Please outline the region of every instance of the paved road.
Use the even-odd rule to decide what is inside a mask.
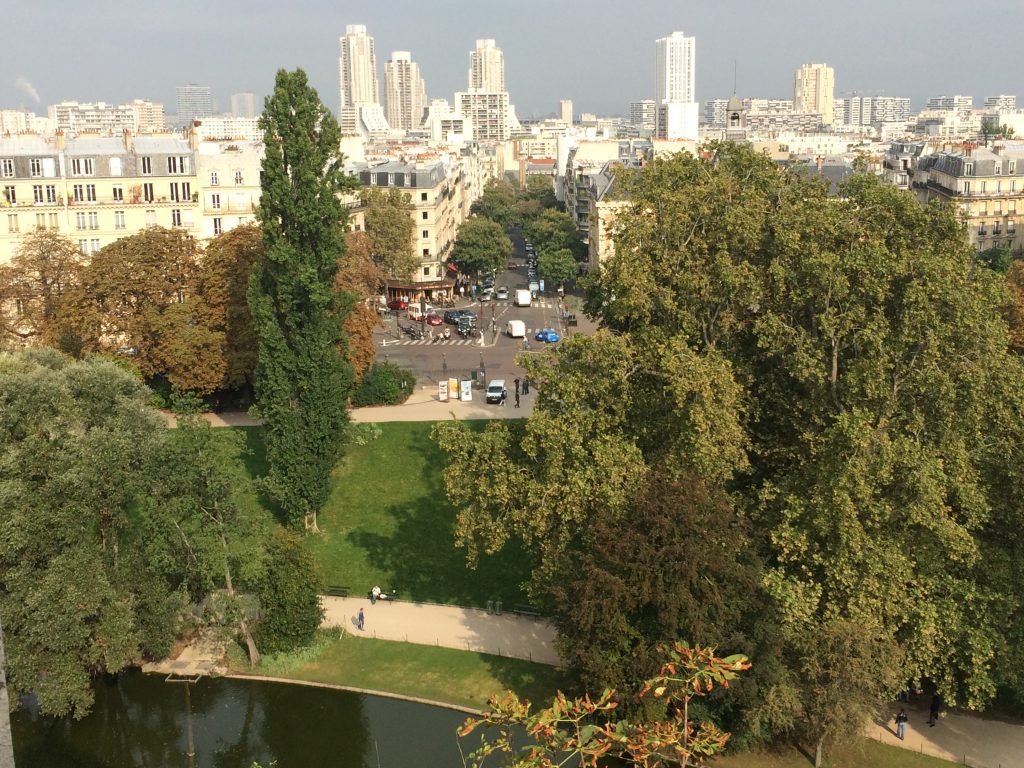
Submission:
[[[556,634],[554,628],[544,620],[510,614],[492,615],[477,609],[400,601],[378,600],[374,606],[367,598],[323,596],[322,600],[325,610],[324,627],[340,626],[353,635],[359,637],[404,641],[417,644],[430,645],[516,658],[552,665],[556,665],[559,661],[554,645]],[[360,607],[365,613],[364,631],[357,630],[356,617]]]

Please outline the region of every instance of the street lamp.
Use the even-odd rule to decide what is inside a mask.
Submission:
[[[486,378],[486,371],[482,352],[480,352],[480,371],[481,387],[485,386]]]
[[[448,379],[448,368],[446,360],[446,354],[442,352],[442,365],[443,379],[446,380]]]

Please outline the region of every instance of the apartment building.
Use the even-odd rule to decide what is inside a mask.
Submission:
[[[238,226],[253,222],[261,193],[260,183],[262,162],[264,154],[262,141],[233,140],[219,141],[196,141],[197,188],[199,192],[199,208],[196,213],[196,236],[210,238],[231,230]]]
[[[1009,246],[1015,255],[1024,255],[1024,236],[1018,228],[1019,217],[1024,214],[1024,147],[1005,148],[997,145],[994,149],[974,147],[968,144],[958,150],[937,152],[920,159],[912,176],[912,189],[922,204],[936,200],[958,206],[965,221],[971,242],[981,251],[1002,245]]]
[[[75,241],[85,256],[124,236],[150,226],[180,227],[196,234],[199,191],[194,147],[188,140],[172,135],[135,136],[126,130],[120,137],[87,137],[67,138],[62,132],[50,137],[28,134],[0,139],[0,257],[0,263],[7,263],[15,253],[23,235],[38,228],[54,229]]]

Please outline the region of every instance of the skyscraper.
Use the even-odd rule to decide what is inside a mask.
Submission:
[[[345,35],[340,38],[339,74],[340,78],[340,104],[339,121],[342,131],[346,133],[386,131],[388,127],[380,105],[373,37],[368,36],[365,25],[347,25]]]
[[[674,139],[696,139],[698,135],[699,106],[695,97],[695,37],[686,37],[682,31],[674,31],[669,36],[656,40],[656,134],[659,138]]]
[[[391,128],[395,129],[410,130],[418,128],[422,122],[426,99],[425,85],[417,64],[411,60],[411,54],[407,51],[394,51],[384,67],[385,97],[385,116]]]
[[[476,49],[470,53],[470,64],[468,80],[469,88],[487,92],[505,92],[505,84],[503,53],[496,45],[495,39],[481,39],[476,41]]]
[[[832,125],[834,121],[834,70],[825,63],[817,64],[804,64],[794,72],[794,112],[820,114],[822,125]]]
[[[255,95],[251,92],[242,92],[231,95],[231,112],[233,116],[251,119],[255,117]]]
[[[214,114],[211,87],[192,84],[176,87],[177,114],[179,122],[191,120],[198,117],[204,117]]]
[[[560,100],[560,119],[568,125],[573,125],[573,102],[570,100]]]

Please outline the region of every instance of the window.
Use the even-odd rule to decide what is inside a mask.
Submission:
[[[156,217],[156,210],[146,210],[145,215],[145,222],[147,227],[155,226],[157,222]]]
[[[987,201],[983,201],[979,203],[978,210],[979,215],[987,215],[988,211],[987,209],[988,207]]]
[[[986,181],[981,181],[979,184],[979,192],[983,194],[986,192]]]
[[[422,230],[422,234],[421,235],[423,239],[425,239],[429,238],[429,230]]]
[[[33,177],[38,177],[42,176],[42,160],[39,158],[30,158],[30,175]]]
[[[421,217],[423,220],[427,220],[428,218],[428,213],[427,211],[423,211],[421,215]]]
[[[81,184],[74,184],[73,187],[73,198],[76,203],[84,201],[84,186]]]
[[[11,205],[15,205],[17,201],[16,200],[16,192],[14,186],[4,186],[4,200]]]
[[[8,231],[11,233],[15,233],[19,232],[18,215],[16,214],[8,214],[7,218],[8,220]]]
[[[422,253],[423,257],[429,257],[430,255],[430,249],[428,248],[424,248]]]
[[[182,224],[181,209],[172,209],[171,214],[172,226],[181,226]]]
[[[80,231],[86,229],[86,216],[85,212],[76,212],[76,229]]]
[[[55,185],[46,185],[45,189],[46,195],[46,201],[49,203],[57,203],[57,189]]]
[[[986,222],[979,222],[978,237],[983,237],[987,235],[987,227]]]
[[[1016,204],[1016,200],[1009,200],[1007,203],[1007,213],[1013,215],[1011,214],[1015,214]]]
[[[114,211],[115,225],[115,229],[125,229],[125,211]]]
[[[219,235],[223,232],[222,225],[222,219],[218,217],[213,218],[213,229],[214,235]]]
[[[1002,201],[996,199],[993,206],[993,214],[997,215],[1001,214],[1002,205]]]
[[[190,182],[184,182],[181,184],[182,194],[182,201],[186,202],[190,201],[192,196],[190,186]]]
[[[9,158],[0,159],[0,176],[7,178],[14,178],[14,160]]]
[[[189,171],[189,160],[188,156],[171,156],[167,158],[167,169],[169,174],[178,175],[187,174]]]
[[[42,213],[36,213],[36,229],[46,229],[47,214]]]
[[[79,249],[83,256],[88,256],[88,241],[83,239],[78,241]]]
[[[99,230],[98,217],[98,212],[89,212],[88,216],[89,220],[89,230]]]
[[[96,188],[95,184],[86,184],[86,200],[89,202],[96,202]]]
[[[147,175],[152,175],[152,161],[151,157],[145,156],[141,158],[142,174]]]
[[[428,199],[428,193],[422,191],[420,199],[422,202],[426,202]]]
[[[49,228],[55,231],[59,229],[59,218],[57,213],[52,212],[47,214],[49,222]]]
[[[1015,174],[1016,168],[1016,160],[1008,160],[1008,175],[1012,175]]]
[[[111,157],[109,160],[109,170],[111,176],[121,176],[122,174],[121,158],[117,157]]]
[[[971,188],[970,182],[962,182],[962,194],[970,194]]]
[[[1002,165],[998,162],[994,164],[994,175],[1001,175],[1002,169]]]
[[[966,163],[964,167],[964,176],[972,176],[974,173],[974,167],[973,163]]]
[[[179,185],[176,183],[171,183],[169,186],[169,200],[177,202],[179,201]]]
[[[210,186],[219,186],[219,172],[216,170],[210,170]]]
[[[100,239],[91,239],[90,242],[90,252],[95,253],[99,251],[101,246],[100,245]]]
[[[240,185],[244,183],[244,178],[242,170],[236,169],[234,172],[234,181],[236,185]]]
[[[211,208],[218,211],[221,207],[221,199],[219,193],[213,193],[210,197],[211,204]]]
[[[33,189],[34,203],[39,204],[44,203],[45,199],[44,198],[43,185],[33,185]]]
[[[153,183],[143,183],[143,194],[145,202],[154,202],[154,194]]]
[[[429,266],[425,266],[424,268],[423,266],[423,275],[426,276],[430,276],[430,268]]]
[[[90,176],[94,175],[94,162],[92,158],[73,158],[71,162],[73,175],[82,176]]]
[[[1000,236],[1002,234],[1001,227],[1001,222],[997,220],[994,222],[993,229],[993,236],[996,237]]]
[[[112,199],[117,202],[123,202],[123,189],[121,185],[115,185],[112,189]]]
[[[1007,221],[1007,234],[1011,236],[1015,235],[1015,223],[1013,219]]]

